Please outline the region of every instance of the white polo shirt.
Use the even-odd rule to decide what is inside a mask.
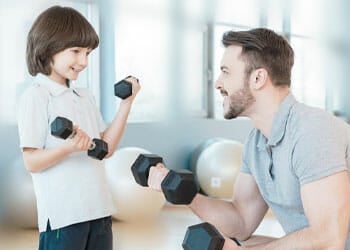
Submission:
[[[39,232],[46,231],[47,220],[50,220],[51,229],[55,229],[77,223],[100,218],[111,215],[115,210],[110,190],[108,186],[105,174],[104,162],[89,157],[86,152],[78,152],[72,154],[53,166],[39,173],[32,173],[33,182],[37,200]],[[93,96],[87,89],[79,88],[68,88],[53,81],[43,74],[39,74],[35,77],[33,85],[26,90],[21,97],[18,110],[18,123],[20,142],[20,147],[41,148],[54,148],[64,141],[50,135],[50,124],[58,115],[67,118],[82,129],[92,138],[100,138],[100,133],[104,131],[106,126],[97,107]]]

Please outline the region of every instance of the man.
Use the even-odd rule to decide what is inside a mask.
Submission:
[[[293,50],[285,39],[270,30],[261,28],[245,31],[224,33],[222,41],[225,47],[221,65],[221,73],[216,82],[215,86],[223,95],[224,117],[229,120],[242,115],[251,118],[254,128],[249,135],[245,146],[241,171],[236,181],[232,201],[214,200],[198,193],[189,206],[199,217],[215,226],[228,237],[235,237],[242,241],[245,247],[240,247],[226,238],[224,249],[239,249],[243,248],[262,249],[350,249],[349,221],[350,217],[350,186],[348,173],[350,166],[350,128],[346,123],[324,111],[298,103],[290,92],[291,72],[294,60]],[[286,233],[284,237],[278,239],[266,237],[251,236],[262,220],[269,207],[272,210]],[[161,163],[150,169],[149,186],[160,191],[160,183],[168,171]]]

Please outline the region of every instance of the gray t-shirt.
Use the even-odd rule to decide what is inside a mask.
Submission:
[[[304,212],[301,198],[300,187],[305,184],[345,170],[349,170],[350,164],[350,126],[343,121],[320,109],[309,107],[296,101],[291,93],[283,101],[275,116],[269,140],[256,129],[253,129],[248,137],[244,150],[241,172],[250,174],[254,177],[263,198],[275,215],[287,234],[308,226],[308,220]],[[348,234],[346,249],[350,249],[350,234]]]

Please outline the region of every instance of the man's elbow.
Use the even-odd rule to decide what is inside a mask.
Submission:
[[[320,246],[316,249],[335,250],[341,250],[345,249],[345,246],[347,237],[347,233],[345,234],[336,230],[332,230],[331,228],[326,229],[325,227],[323,230],[322,228],[322,233],[318,232],[315,236],[316,241],[318,241],[318,244],[314,244]]]

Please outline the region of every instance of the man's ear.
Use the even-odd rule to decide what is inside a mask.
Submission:
[[[268,72],[263,68],[259,68],[255,70],[254,70],[251,75],[252,85],[252,87],[256,90],[263,88],[265,86],[268,76]]]

